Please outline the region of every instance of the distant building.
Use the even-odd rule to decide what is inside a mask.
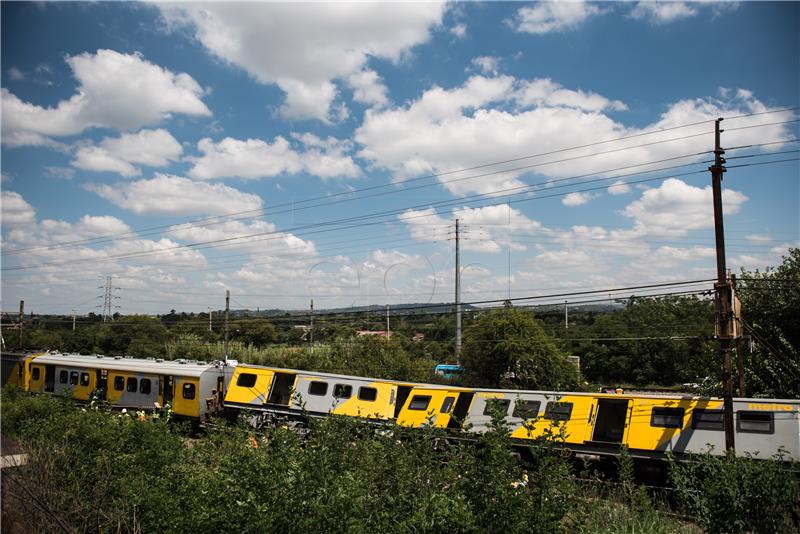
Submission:
[[[420,342],[424,340],[425,336],[425,334],[423,333],[415,333],[412,339],[415,342]]]
[[[572,364],[576,367],[577,372],[580,374],[580,356],[571,355],[566,357],[567,362],[568,362]]]
[[[361,330],[357,330],[356,333],[358,337],[367,336],[376,336],[386,338],[390,338],[392,335],[392,333],[387,331],[381,331]]]

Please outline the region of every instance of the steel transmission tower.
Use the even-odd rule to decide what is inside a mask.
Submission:
[[[113,299],[119,299],[120,297],[113,294],[114,290],[121,288],[112,285],[112,276],[107,276],[105,280],[105,284],[97,287],[100,289],[104,289],[104,295],[98,295],[98,298],[103,298],[104,302],[102,306],[103,310],[102,314],[104,323],[109,322],[113,320],[113,309],[119,309],[120,307],[113,304]]]

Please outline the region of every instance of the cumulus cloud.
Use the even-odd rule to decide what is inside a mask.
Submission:
[[[611,195],[621,195],[629,193],[631,190],[630,186],[625,183],[625,182],[621,180],[616,180],[612,185],[608,187],[608,193]]]
[[[360,168],[347,153],[353,149],[349,142],[330,137],[324,140],[312,134],[292,134],[293,138],[305,147],[301,150],[293,149],[288,140],[280,136],[276,137],[271,143],[258,139],[237,140],[229,137],[217,143],[208,138],[203,139],[197,144],[202,156],[188,158],[194,165],[188,174],[194,179],[207,180],[225,177],[237,177],[247,179],[255,179],[283,174],[296,174],[304,171],[322,178],[343,177],[354,177],[360,174]]]
[[[201,99],[204,93],[199,84],[186,73],[176,73],[149,62],[139,53],[127,54],[102,49],[93,54],[85,53],[65,58],[78,84],[75,95],[51,107],[44,107],[23,101],[6,89],[2,88],[3,142],[16,146],[23,144],[44,144],[47,137],[73,135],[92,127],[102,127],[125,131],[161,122],[176,114],[195,116],[210,116],[210,112]]]
[[[679,1],[639,1],[629,13],[629,17],[639,20],[646,20],[653,24],[665,24],[680,19],[695,16],[698,12],[696,8],[685,2]]]
[[[260,209],[262,203],[260,197],[220,184],[211,184],[171,175],[156,173],[155,178],[119,183],[114,185],[100,184],[89,184],[84,187],[118,206],[129,211],[139,214],[155,214],[175,216],[209,214],[222,214]]]
[[[0,194],[0,212],[2,215],[2,225],[6,227],[23,224],[29,224],[35,220],[35,209],[19,194],[12,191],[3,190]]]
[[[579,90],[571,90],[563,87],[549,78],[542,78],[522,83],[521,87],[515,96],[517,101],[522,107],[544,106],[555,107],[560,106],[574,108],[589,111],[602,111],[606,110],[619,111],[627,110],[627,106],[619,100],[611,100],[596,93]]]
[[[462,23],[458,23],[453,25],[449,30],[451,34],[460,39],[464,38],[467,33],[467,28],[466,24]]]
[[[564,206],[573,207],[587,204],[598,195],[586,192],[570,192],[563,197],[561,201]]]
[[[690,185],[679,179],[672,178],[666,180],[658,187],[643,192],[641,198],[628,205],[621,213],[635,221],[635,230],[647,233],[683,235],[690,230],[713,227],[712,186],[701,188]],[[746,195],[732,189],[722,189],[723,213],[728,215],[737,213],[748,199]]]
[[[554,1],[538,2],[531,6],[526,6],[519,9],[514,19],[508,24],[518,32],[536,34],[544,34],[552,32],[571,30],[576,28],[587,19],[602,12],[600,8],[587,2],[566,0],[568,1]]]
[[[228,63],[242,68],[262,84],[277,84],[287,95],[281,112],[285,117],[298,119],[309,118],[331,121],[333,104],[338,95],[335,80],[347,80],[351,75],[364,71],[370,57],[400,61],[414,46],[428,41],[430,28],[440,23],[446,7],[444,3],[430,2],[421,4],[321,3],[310,9],[301,4],[283,3],[191,3],[157,4],[163,16],[170,25],[188,27],[209,53]]]
[[[84,146],[77,149],[72,165],[81,169],[100,172],[106,171],[119,173],[124,176],[134,176],[140,174],[140,170],[132,164],[140,164],[152,167],[163,167],[180,158],[182,151],[181,145],[166,129],[142,130],[136,133],[122,135],[116,138],[105,137],[99,146]]]
[[[467,207],[453,208],[449,217],[441,216],[433,207],[419,210],[408,209],[397,217],[406,224],[412,239],[422,242],[434,242],[447,239],[455,219],[459,219],[463,229],[463,249],[469,251],[491,253],[496,253],[509,246],[516,250],[525,250],[525,247],[512,243],[511,234],[530,233],[551,234],[550,230],[544,228],[540,222],[530,219],[517,209],[506,205],[496,205],[475,208]]]
[[[196,242],[218,240],[231,240],[230,247],[256,252],[261,255],[278,254],[300,254],[306,256],[316,255],[316,249],[314,243],[300,238],[293,234],[278,231],[276,225],[265,220],[243,221],[229,220],[217,224],[201,226],[179,225],[170,228],[167,232],[171,238],[186,242]],[[254,236],[252,238],[236,241],[236,237]]]
[[[378,74],[373,70],[368,69],[351,74],[347,80],[349,85],[354,92],[353,96],[353,100],[359,102],[380,107],[384,106],[388,103],[387,88],[382,82]]]
[[[484,74],[489,74],[496,75],[498,70],[500,60],[496,57],[490,56],[480,56],[472,59],[471,64],[481,72]]]
[[[622,176],[610,170],[635,165],[637,171],[644,172],[665,166],[651,162],[681,155],[697,153],[698,135],[707,135],[707,144],[713,140],[712,120],[721,116],[756,115],[737,119],[730,126],[765,126],[725,131],[725,143],[732,145],[756,144],[765,139],[786,140],[793,139],[786,124],[776,124],[796,117],[793,111],[780,111],[763,103],[747,90],[725,90],[718,96],[682,100],[669,105],[655,122],[639,127],[627,126],[607,115],[605,111],[622,109],[624,104],[597,94],[564,88],[548,79],[518,80],[509,76],[490,77],[472,76],[460,86],[448,89],[434,86],[406,105],[379,110],[368,110],[362,125],[356,131],[355,140],[361,147],[358,155],[378,168],[389,169],[397,181],[417,176],[446,173],[437,179],[453,195],[490,194],[523,187],[522,174],[533,172],[551,179],[564,179],[600,171],[599,177],[617,178]],[[516,159],[514,163],[485,167],[478,171],[452,172],[458,169],[483,166],[488,162]],[[598,146],[596,142],[632,136],[638,137]],[[691,163],[703,159],[697,155],[674,163]],[[677,131],[668,130],[693,123],[700,124]],[[593,145],[583,148],[566,150],[569,146]],[[776,151],[778,144],[766,148]]]

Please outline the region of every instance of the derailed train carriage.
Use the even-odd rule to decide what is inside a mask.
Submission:
[[[138,410],[170,405],[175,416],[196,421],[200,421],[221,412],[224,394],[236,364],[226,365],[220,362],[206,362],[187,360],[140,359],[136,358],[54,353],[40,353],[27,355],[3,354],[3,368],[9,367],[8,376],[3,377],[4,382],[12,383],[27,391],[62,395],[66,394],[79,401],[102,400],[119,409]]]
[[[394,423],[410,427],[428,426],[485,433],[494,414],[503,415],[516,442],[522,445],[553,431],[563,436],[563,446],[581,454],[616,455],[624,444],[636,458],[662,458],[669,450],[677,455],[708,451],[721,455],[725,449],[722,400],[717,398],[659,394],[647,395],[533,391],[468,388],[377,379],[222,362],[173,361],[54,353],[3,353],[2,358],[3,384],[12,383],[31,392],[67,394],[80,401],[99,398],[118,408],[147,409],[170,404],[176,416],[200,422],[224,410],[231,415],[246,410],[264,416],[299,420],[333,414],[358,417],[379,423]],[[734,398],[736,453],[768,458],[781,452],[786,459],[800,460],[800,399],[756,399]]]
[[[469,388],[413,383],[247,365],[238,365],[225,396],[226,409],[245,409],[266,414],[296,419],[338,414],[414,427],[425,425],[453,429],[467,428],[472,432],[485,432],[494,414],[503,415],[517,444],[525,444],[547,433],[562,433],[564,446],[577,453],[596,455],[617,455],[621,445],[626,445],[634,457],[661,459],[667,451],[678,455],[710,451],[716,454],[724,454],[725,446],[722,399],[684,395],[648,395],[577,393]],[[752,454],[765,459],[781,453],[785,459],[800,460],[800,399],[734,399],[736,449],[738,454]]]

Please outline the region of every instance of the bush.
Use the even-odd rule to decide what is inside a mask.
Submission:
[[[738,457],[729,452],[724,457],[709,454],[699,455],[686,462],[670,461],[669,477],[676,490],[679,506],[687,513],[693,516],[704,529],[711,533],[780,533],[794,531],[798,528],[800,488],[796,464],[783,462],[780,455],[773,461],[748,457]]]

